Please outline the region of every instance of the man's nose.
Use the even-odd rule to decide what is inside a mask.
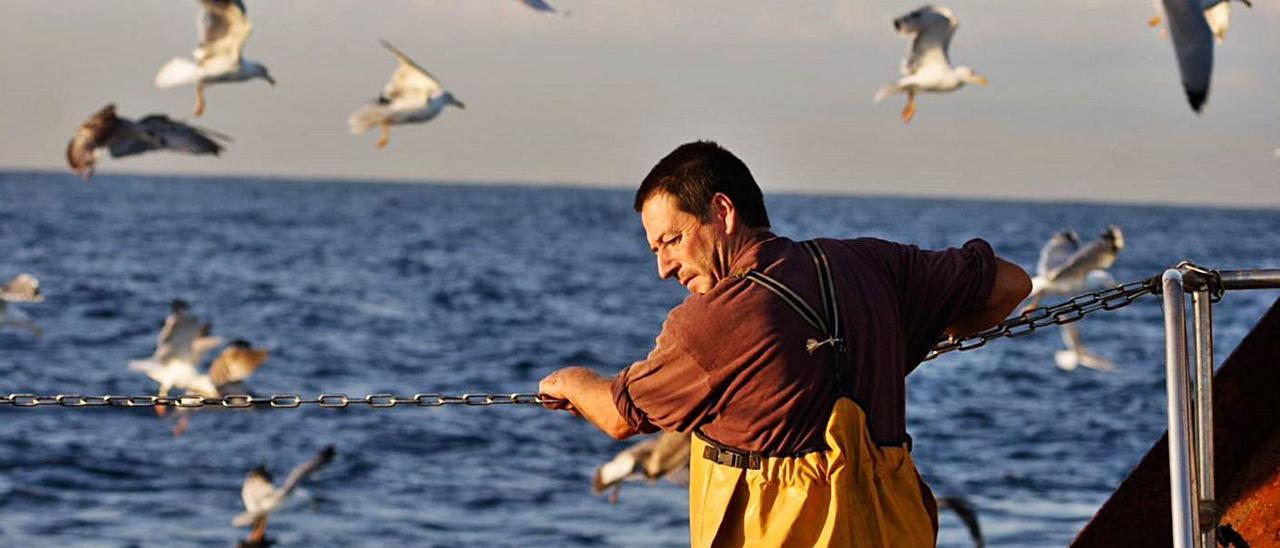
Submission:
[[[674,260],[664,251],[660,251],[657,255],[658,272],[660,279],[665,279],[675,275],[678,271],[679,263]]]

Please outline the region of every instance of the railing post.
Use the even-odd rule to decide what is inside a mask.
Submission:
[[[1190,393],[1188,377],[1185,298],[1182,272],[1176,269],[1168,269],[1162,275],[1162,287],[1166,344],[1166,375],[1170,487],[1173,547],[1178,548],[1199,547],[1198,506],[1193,504],[1198,492],[1194,487],[1190,438],[1191,415],[1189,411]]]
[[[1195,476],[1198,480],[1199,520],[1202,531],[1202,546],[1216,546],[1216,531],[1217,511],[1215,497],[1214,471],[1212,382],[1214,365],[1212,327],[1212,301],[1209,291],[1206,287],[1195,290],[1192,294],[1196,377],[1194,408],[1196,429],[1195,434],[1196,465]]]

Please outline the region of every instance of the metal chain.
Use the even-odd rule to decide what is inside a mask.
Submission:
[[[1156,292],[1159,288],[1159,277],[1155,276],[1141,281],[1131,282],[1107,289],[1079,295],[1065,302],[1056,305],[1031,309],[1018,316],[1010,318],[991,328],[963,338],[945,340],[935,345],[922,361],[929,361],[943,354],[954,351],[967,351],[982,347],[992,340],[1003,338],[1019,338],[1030,334],[1042,327],[1066,324],[1081,320],[1087,315],[1102,310],[1114,310],[1127,306],[1139,297]]]
[[[507,405],[543,405],[560,401],[535,394],[465,394],[458,396],[431,393],[402,397],[391,394],[370,394],[363,397],[350,397],[345,394],[322,394],[314,398],[307,398],[296,394],[264,396],[232,395],[209,397],[198,395],[166,396],[90,396],[61,394],[52,396],[29,394],[16,394],[0,395],[0,406],[7,405],[20,408],[51,406],[80,408],[97,407],[145,407],[168,406],[183,408],[217,407],[237,409],[260,407],[275,408],[295,408],[305,405],[315,405],[322,408],[345,408],[362,404],[372,408],[391,408],[399,406],[428,407],[439,407],[447,405],[480,406]]]
[[[560,401],[535,394],[465,394],[458,396],[430,393],[403,397],[390,394],[370,394],[363,397],[350,397],[345,394],[322,394],[311,399],[295,394],[265,396],[231,395],[216,397],[196,395],[168,396],[107,396],[12,394],[0,395],[0,404],[20,408],[51,406],[79,408],[96,407],[145,407],[168,406],[179,408],[219,407],[235,409],[252,408],[295,408],[311,404],[323,408],[345,408],[362,404],[372,408],[391,408],[400,406],[437,407],[448,405],[479,406],[506,405],[545,405]],[[967,337],[940,341],[921,361],[928,361],[951,351],[968,351],[985,346],[991,340],[1026,336],[1043,327],[1073,323],[1096,311],[1120,309],[1142,296],[1159,292],[1159,276],[1081,295],[1056,305],[1031,309],[996,326]],[[1217,273],[1186,263],[1178,265],[1215,277]],[[1214,292],[1217,298],[1221,298],[1221,289]]]

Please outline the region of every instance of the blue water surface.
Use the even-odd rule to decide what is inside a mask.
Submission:
[[[124,364],[151,353],[170,298],[184,298],[226,338],[242,337],[272,349],[271,359],[249,382],[258,394],[533,392],[540,377],[566,364],[582,364],[610,374],[647,353],[667,311],[685,296],[676,284],[659,280],[627,191],[551,188],[98,175],[90,184],[63,174],[0,172],[0,279],[25,271],[40,277],[47,301],[21,307],[46,330],[42,341],[13,329],[0,331],[0,393],[148,394],[156,385]],[[171,421],[144,410],[0,409],[0,545],[22,541],[67,546],[231,546],[246,533],[229,525],[241,508],[240,484],[253,465],[266,464],[279,477],[327,443],[337,444],[338,458],[309,481],[294,506],[272,518],[269,533],[279,546],[365,546],[412,542],[416,545],[679,546],[688,542],[686,493],[675,485],[628,485],[615,506],[589,492],[593,468],[624,447],[570,416],[533,407],[451,408],[312,410],[198,411],[184,437],[174,438]],[[1061,342],[1053,330],[932,361],[909,378],[909,416],[920,469],[939,494],[965,496],[975,504],[991,546],[1066,545],[1164,430],[1163,334],[1158,302],[1150,296],[1125,309],[1096,315],[1080,325],[1090,348],[1120,364],[1115,373],[1058,370],[1052,359]],[[776,231],[795,238],[875,236],[940,248],[984,236],[1002,256],[1031,268],[1042,243],[1054,230],[1073,228],[1090,237],[1111,223],[1123,226],[1128,244],[1112,272],[1121,281],[1143,278],[1185,258],[1217,268],[1280,267],[1278,211],[781,195],[768,199]],[[1264,291],[1231,293],[1214,311],[1220,362],[1278,295]],[[964,547],[968,538],[957,519],[943,514],[941,544]]]

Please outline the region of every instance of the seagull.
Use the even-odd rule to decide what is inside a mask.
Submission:
[[[1213,33],[1205,17],[1200,0],[1163,0],[1164,10],[1177,59],[1183,87],[1193,112],[1199,113],[1208,96],[1213,62]]]
[[[894,20],[892,25],[900,33],[913,39],[899,69],[903,77],[895,83],[882,87],[873,98],[876,104],[894,93],[907,93],[907,102],[900,116],[904,123],[909,123],[915,114],[915,94],[924,92],[943,93],[955,91],[967,84],[988,85],[988,80],[968,67],[952,67],[949,57],[949,44],[958,26],[958,21],[946,7],[927,5]]]
[[[550,15],[561,15],[564,17],[569,17],[572,12],[566,11],[562,14],[550,5],[545,0],[519,0],[520,3],[538,12]]]
[[[71,171],[87,181],[91,179],[102,148],[107,148],[113,158],[131,156],[155,150],[170,150],[195,155],[210,154],[217,155],[224,149],[214,138],[230,141],[229,137],[213,131],[172,120],[162,114],[151,114],[136,122],[117,116],[114,104],[108,104],[81,125],[68,143],[66,154]]]
[[[249,544],[263,545],[266,531],[268,516],[280,508],[289,495],[296,489],[302,480],[328,463],[333,459],[336,451],[333,445],[328,445],[308,461],[294,468],[280,487],[273,486],[271,474],[262,466],[258,466],[249,473],[243,484],[241,494],[246,511],[235,516],[232,521],[232,527],[241,527],[252,526],[252,530],[247,540]]]
[[[252,22],[248,19],[246,9],[242,0],[201,0],[202,10],[197,22],[200,43],[193,52],[193,59],[175,57],[163,66],[154,79],[155,86],[165,88],[195,83],[196,87],[196,104],[193,115],[201,116],[205,110],[204,85],[227,82],[239,82],[261,77],[274,87],[275,82],[264,65],[242,58],[242,49],[252,30]]]
[[[593,492],[599,494],[610,488],[614,490],[607,496],[610,503],[616,503],[623,481],[636,478],[643,477],[652,482],[662,478],[677,484],[686,485],[689,480],[689,464],[691,437],[689,433],[668,432],[639,442],[622,451],[611,460],[597,468],[593,481]]]
[[[211,325],[188,312],[188,304],[180,300],[175,300],[158,338],[156,350],[151,359],[130,361],[128,366],[131,370],[140,371],[159,384],[158,396],[167,396],[172,388],[182,389],[186,393],[215,398],[237,388],[236,384],[253,374],[267,359],[269,350],[253,348],[248,341],[238,338],[227,345],[205,374],[197,370],[205,353],[223,343],[221,338],[210,336]],[[164,407],[156,407],[157,414],[164,415]]]
[[[45,298],[40,291],[38,278],[26,273],[21,273],[10,280],[7,285],[0,289],[0,326],[12,326],[30,331],[36,338],[42,338],[43,332],[32,320],[19,310],[8,306],[9,302],[42,302]]]
[[[1230,0],[1201,0],[1200,4],[1207,23],[1215,39],[1216,43],[1220,44],[1224,43],[1226,35],[1230,22]],[[1148,22],[1149,26],[1154,27],[1159,26],[1163,20],[1164,7],[1161,0],[1153,0],[1156,13]],[[1238,0],[1243,4],[1252,9],[1252,0]]]
[[[1054,234],[1041,250],[1029,298],[1031,302],[1024,308],[1023,314],[1036,307],[1044,295],[1069,296],[1090,289],[1115,286],[1115,280],[1107,271],[1114,263],[1118,254],[1124,247],[1124,238],[1120,227],[1112,225],[1095,240],[1081,247],[1078,235],[1072,231],[1065,231]],[[1115,368],[1113,363],[1086,350],[1075,324],[1069,323],[1061,326],[1062,339],[1068,350],[1055,352],[1055,360],[1059,367],[1065,370],[1074,370],[1078,365],[1101,370],[1109,370]]]
[[[376,126],[381,127],[381,136],[376,148],[384,148],[390,139],[389,127],[396,124],[427,122],[440,114],[446,106],[452,105],[465,109],[465,104],[455,98],[453,94],[445,90],[436,78],[402,52],[386,41],[379,42],[398,59],[399,65],[376,102],[363,106],[350,115],[348,122],[352,134],[360,134]]]

